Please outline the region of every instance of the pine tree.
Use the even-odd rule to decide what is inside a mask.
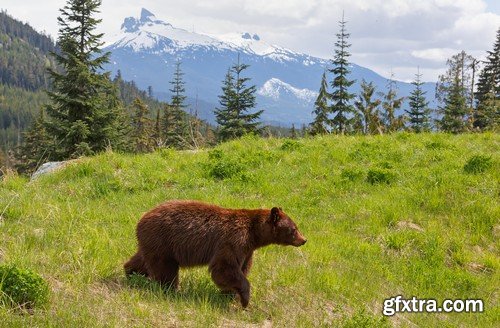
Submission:
[[[474,113],[474,128],[481,130],[486,130],[490,129],[495,130],[499,128],[500,124],[500,27],[497,32],[496,40],[492,51],[488,51],[487,59],[478,79],[476,96],[477,104]]]
[[[448,88],[446,96],[444,99],[444,105],[441,109],[443,116],[439,123],[442,130],[446,132],[459,133],[466,131],[466,125],[465,116],[467,113],[466,100],[460,78],[457,70],[455,78],[450,87]]]
[[[348,80],[348,76],[350,73],[348,58],[350,54],[347,49],[351,46],[347,41],[350,34],[347,33],[345,28],[346,22],[343,15],[340,23],[340,31],[337,35],[337,40],[335,44],[335,55],[332,62],[333,68],[329,70],[334,76],[332,83],[331,81],[332,92],[331,96],[332,104],[329,111],[334,115],[330,122],[332,127],[332,131],[343,134],[352,131],[353,118],[355,110],[350,101],[355,98],[355,95],[349,92],[348,88],[354,84],[355,80]]]
[[[153,130],[152,137],[154,143],[154,147],[157,148],[163,146],[162,134],[162,130],[161,125],[162,125],[160,108],[157,109],[157,110],[155,122]]]
[[[100,47],[104,44],[100,40],[104,34],[93,33],[97,25],[101,20],[94,17],[101,3],[99,0],[68,0],[67,4],[61,11],[61,15],[58,20],[60,26],[58,43],[60,52],[53,54],[62,71],[50,70],[50,74],[53,80],[53,91],[48,93],[52,103],[45,108],[49,117],[46,124],[47,131],[57,142],[56,152],[50,155],[54,159],[63,159],[91,154],[103,150],[110,145],[114,147],[122,137],[116,127],[123,125],[117,122],[121,109],[116,92],[109,78],[109,73],[101,73],[102,66],[109,61],[109,53],[103,53]]]
[[[297,139],[298,138],[297,131],[294,124],[292,124],[292,126],[290,130],[290,138],[295,139]]]
[[[256,86],[254,85],[247,87],[246,83],[251,79],[242,76],[242,72],[250,66],[246,64],[241,64],[238,55],[238,62],[228,70],[222,85],[222,95],[219,96],[219,100],[220,108],[215,109],[216,120],[219,126],[218,135],[219,140],[223,141],[238,138],[249,133],[258,133],[260,122],[258,121],[263,110],[252,113],[248,112],[256,106],[255,94],[256,90]]]
[[[372,98],[375,92],[375,87],[372,82],[368,83],[363,79],[361,85],[361,93],[358,100],[354,103],[361,117],[362,123],[362,132],[365,134],[376,134],[381,132],[382,124],[380,118],[380,113],[378,108],[381,103],[379,99],[373,100]]]
[[[396,132],[404,127],[404,122],[405,118],[402,116],[396,116],[396,111],[400,109],[404,101],[404,97],[397,97],[397,86],[392,74],[391,73],[391,77],[388,81],[387,88],[387,93],[383,94],[382,108],[383,108],[382,116],[382,120],[384,127],[384,131],[388,133]]]
[[[181,63],[177,61],[173,79],[170,83],[173,87],[169,90],[172,94],[170,104],[165,105],[164,110],[164,114],[162,126],[165,144],[166,146],[180,149],[185,147],[188,144],[186,140],[188,131],[187,126],[185,109],[187,106],[185,103],[186,98],[185,93],[185,83],[182,78],[184,74],[180,67]]]
[[[329,112],[328,101],[330,96],[328,92],[328,87],[326,75],[326,72],[324,72],[322,77],[321,84],[318,96],[315,102],[315,108],[313,112],[315,116],[314,121],[310,125],[310,130],[311,134],[315,135],[320,134],[325,134],[329,133],[328,127],[330,121],[328,116]]]
[[[411,83],[414,85],[414,89],[411,93],[409,97],[409,110],[405,110],[409,117],[409,121],[410,127],[413,131],[418,133],[430,130],[430,110],[428,106],[429,102],[426,100],[425,96],[426,92],[422,90],[422,85],[424,84],[421,80],[421,74],[417,72],[415,80]]]
[[[182,78],[184,74],[181,69],[181,63],[179,60],[176,64],[176,68],[174,72],[174,76],[172,81],[170,81],[172,88],[168,90],[172,93],[171,101],[171,105],[176,108],[180,110],[184,110],[187,106],[185,103],[186,98],[185,93],[185,83]]]
[[[140,98],[136,98],[133,103],[134,115],[132,121],[132,125],[133,129],[132,134],[132,140],[134,147],[135,152],[142,153],[147,152],[152,150],[151,139],[151,127],[152,123],[148,116],[149,112],[148,108]]]
[[[44,110],[41,108],[39,115],[28,131],[24,132],[24,142],[18,150],[18,154],[16,156],[19,162],[17,169],[21,172],[28,173],[32,173],[42,164],[48,159],[53,150],[52,148],[54,144],[46,131],[45,124]]]
[[[475,58],[462,51],[447,60],[448,69],[444,74],[439,76],[436,91],[436,97],[442,106],[439,107],[443,117],[437,123],[444,131],[456,133],[463,132],[470,128],[473,124],[472,110],[471,106],[473,97],[473,83],[472,78]]]

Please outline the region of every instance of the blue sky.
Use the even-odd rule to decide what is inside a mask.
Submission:
[[[157,18],[168,22],[178,27],[210,35],[221,35],[234,32],[249,32],[259,34],[263,40],[297,51],[325,58],[331,58],[339,21],[344,10],[352,47],[352,61],[375,71],[384,76],[389,76],[393,72],[396,79],[408,81],[413,79],[418,65],[425,81],[435,81],[444,70],[446,59],[462,50],[480,59],[492,48],[496,32],[500,27],[500,0],[286,0],[144,0],[139,2],[124,0],[103,0],[101,16],[104,20],[100,29],[108,35],[117,34],[124,18],[130,16],[138,17],[143,6],[155,14]],[[56,36],[58,9],[64,6],[65,0],[2,0],[0,7],[15,17],[32,25],[37,29]]]

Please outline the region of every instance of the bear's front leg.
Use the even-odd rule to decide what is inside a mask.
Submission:
[[[232,259],[218,258],[214,258],[214,260],[210,262],[209,268],[212,278],[215,283],[221,290],[226,291],[230,290],[238,294],[240,298],[241,305],[245,308],[248,306],[250,297],[250,284],[240,268],[236,260]]]

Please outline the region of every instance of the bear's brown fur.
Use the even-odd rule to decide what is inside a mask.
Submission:
[[[136,273],[145,275],[162,284],[178,288],[178,267],[190,267],[208,264],[212,279],[221,290],[238,294],[243,308],[249,304],[250,285],[246,277],[252,264],[252,255],[255,249],[271,244],[301,246],[307,241],[298,230],[296,225],[280,208],[264,209],[228,209],[196,201],[168,201],[147,212],[140,220],[137,226],[138,252],[123,266],[127,275]]]

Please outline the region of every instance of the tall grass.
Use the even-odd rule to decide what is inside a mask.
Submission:
[[[0,326],[105,326],[126,327],[149,326],[343,326],[347,327],[422,326],[495,326],[500,320],[499,296],[500,180],[500,137],[496,134],[459,135],[431,134],[416,135],[403,133],[390,136],[356,137],[329,136],[298,140],[243,138],[206,151],[180,152],[168,150],[137,156],[108,153],[75,161],[62,170],[30,182],[25,177],[7,175],[0,184],[0,261],[37,271],[50,283],[50,305],[27,316],[7,308],[0,308]],[[249,279],[252,285],[250,307],[244,312],[237,301],[220,294],[204,268],[181,270],[180,292],[163,292],[157,285],[139,277],[126,281],[121,266],[136,249],[134,229],[141,214],[159,203],[169,199],[197,199],[228,207],[249,208],[281,206],[297,223],[309,242],[301,248],[273,246],[257,250]],[[389,318],[382,317],[383,300],[396,295],[424,298],[482,298],[485,303],[485,313],[439,314],[398,314]]]

